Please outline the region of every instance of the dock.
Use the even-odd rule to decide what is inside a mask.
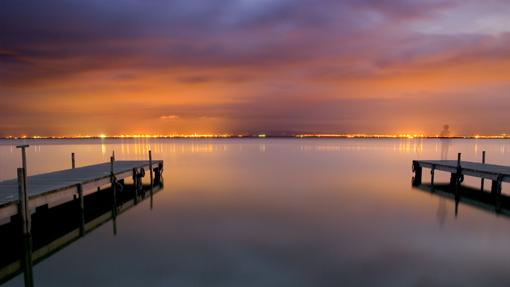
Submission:
[[[492,183],[491,188],[491,193],[497,194],[501,194],[502,182],[510,182],[510,167],[508,166],[490,164],[486,164],[484,158],[482,162],[461,161],[461,154],[458,154],[458,160],[414,160],[412,163],[412,168],[414,175],[412,182],[412,186],[418,186],[422,184],[422,172],[423,168],[430,169],[431,175],[431,184],[434,185],[434,179],[435,171],[441,171],[450,173],[450,185],[457,187],[464,181],[464,176],[468,176],[480,178],[481,182],[481,192],[484,188],[484,181],[489,179]]]
[[[82,199],[87,195],[94,193],[105,187],[110,187],[117,184],[121,190],[125,179],[132,179],[136,186],[141,185],[141,181],[144,176],[146,170],[150,175],[150,179],[151,185],[160,181],[163,168],[163,160],[152,160],[146,161],[116,161],[81,167],[30,176],[26,177],[26,182],[27,208],[29,214],[34,213],[39,208],[50,208],[77,199]],[[0,182],[0,223],[4,222],[8,222],[19,213],[21,202],[19,196],[20,192],[19,171],[17,179],[8,180]]]

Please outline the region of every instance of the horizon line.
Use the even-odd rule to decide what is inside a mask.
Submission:
[[[206,138],[210,139],[239,138],[372,138],[376,139],[393,138],[405,138],[409,139],[416,138],[424,138],[422,139],[433,138],[462,139],[510,139],[510,134],[488,135],[458,135],[446,136],[418,134],[364,134],[360,133],[352,134],[342,134],[318,133],[302,134],[302,133],[283,135],[265,133],[255,134],[201,134],[194,133],[190,134],[172,134],[162,135],[144,134],[122,135],[108,135],[102,134],[98,135],[50,136],[30,136],[26,135],[18,136],[0,136],[0,139],[5,140],[30,139],[137,139],[141,138],[154,139],[191,138]]]

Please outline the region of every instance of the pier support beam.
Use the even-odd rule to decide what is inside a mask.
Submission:
[[[421,185],[422,181],[422,168],[417,162],[413,162],[412,171],[413,169],[414,175],[412,180],[412,184],[413,186],[417,186]]]
[[[149,160],[150,172],[149,170],[151,191],[152,193],[153,181],[153,176],[152,159],[152,153],[150,149],[149,152]]]
[[[159,166],[155,169],[154,170],[154,184],[158,185],[161,184],[163,168],[163,163],[160,162],[158,165]],[[421,181],[421,176],[420,179]],[[413,166],[414,168],[414,165]],[[421,168],[420,169],[421,171]]]
[[[493,193],[496,210],[496,211],[500,211],[501,209],[501,196],[500,196],[502,192],[502,180],[503,176],[502,175],[498,175],[497,179],[492,181],[491,192],[492,195]]]
[[[136,168],[133,168],[132,173],[133,184],[134,192],[134,200],[135,206],[138,202],[139,186],[139,182],[138,172]]]
[[[482,164],[485,164],[486,160],[486,151],[483,151],[482,154]],[[481,191],[484,191],[484,179],[482,176],[481,181]]]
[[[85,216],[84,201],[83,188],[81,184],[78,184],[77,187],[79,200],[80,218],[80,236],[82,236],[84,235],[85,227]]]
[[[434,182],[435,170],[435,166],[433,165],[430,172],[431,172],[431,183],[432,187],[434,186]]]
[[[464,181],[464,175],[462,174],[461,159],[461,153],[458,153],[457,166],[455,176],[455,194],[456,200],[459,200],[459,191],[461,183]]]

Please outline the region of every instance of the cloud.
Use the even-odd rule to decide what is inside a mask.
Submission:
[[[179,116],[175,115],[163,115],[159,117],[162,120],[175,120],[180,118]]]
[[[90,119],[86,125],[74,121],[74,126],[102,125],[106,118],[120,130],[125,128],[121,123],[137,114],[140,118],[153,119],[156,114],[171,128],[175,118],[192,129],[207,121],[216,129],[254,130],[259,125],[265,128],[338,130],[367,128],[365,121],[382,129],[391,128],[398,113],[382,114],[376,110],[390,108],[378,103],[403,98],[405,103],[420,102],[420,95],[426,93],[436,98],[479,91],[468,99],[473,102],[495,96],[486,92],[509,81],[510,36],[504,29],[503,15],[510,5],[504,1],[491,0],[490,6],[476,1],[436,0],[430,1],[322,0],[234,1],[228,0],[124,1],[121,5],[113,1],[18,1],[7,0],[0,3],[0,92],[6,111],[0,117],[0,128],[25,130],[31,128],[27,120],[45,122],[47,126],[61,126],[70,118]],[[472,14],[488,23],[497,22],[499,29],[450,29],[449,21],[455,21],[459,27],[469,23]],[[126,116],[91,103],[93,99],[114,107],[125,106]],[[420,105],[394,104],[403,109],[419,109]],[[57,108],[65,113],[52,114]],[[136,112],[132,106],[144,108]],[[205,113],[209,118],[200,120]]]

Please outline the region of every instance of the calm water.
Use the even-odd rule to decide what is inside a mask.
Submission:
[[[508,286],[510,282],[510,219],[462,203],[456,218],[453,201],[411,187],[411,159],[439,159],[444,146],[437,140],[361,140],[235,139],[228,140],[99,140],[32,141],[28,156],[30,174],[69,168],[71,151],[76,153],[78,166],[107,161],[113,149],[118,159],[145,159],[148,149],[152,150],[155,158],[165,160],[165,188],[155,196],[153,210],[147,200],[117,217],[117,235],[113,235],[111,221],[34,266],[35,286],[473,286]],[[480,161],[482,149],[487,151],[488,162],[510,165],[510,140],[453,140],[449,146],[448,157],[454,160],[457,152],[462,152],[465,160]],[[12,146],[20,142],[0,141],[0,179],[14,178],[20,160],[19,152]],[[23,276],[19,275],[4,286],[23,286]],[[448,174],[438,174],[436,181],[448,182]],[[472,179],[465,182],[476,186],[480,181]],[[429,181],[429,173],[424,171],[424,181]],[[510,191],[509,186],[504,185],[503,190]]]

